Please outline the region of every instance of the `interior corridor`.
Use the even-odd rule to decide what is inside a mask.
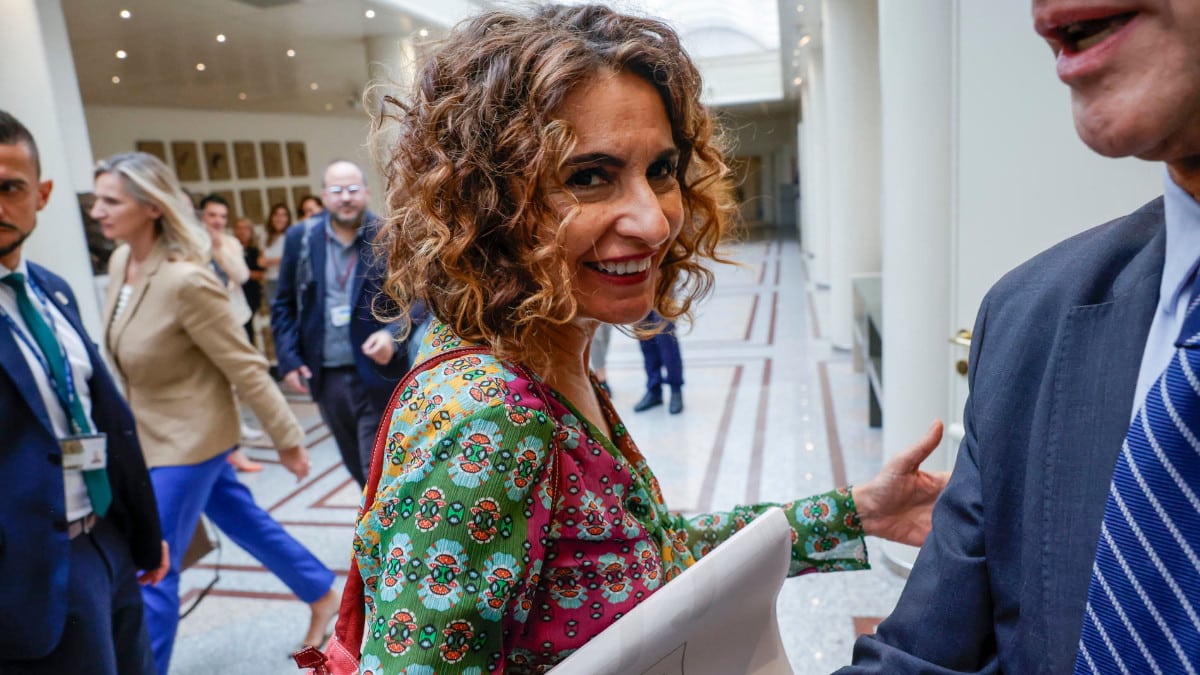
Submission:
[[[798,242],[784,239],[747,242],[730,248],[739,266],[718,266],[715,292],[699,309],[693,328],[680,334],[685,370],[684,413],[671,417],[664,406],[639,414],[631,412],[645,385],[640,350],[634,340],[614,332],[607,365],[616,407],[656,473],[672,509],[692,512],[725,509],[739,503],[783,501],[869,478],[880,467],[880,431],[868,428],[866,377],[852,370],[850,354],[833,351],[821,330],[829,293],[809,287]],[[183,575],[181,590],[185,609],[219,570],[220,580],[181,625],[172,666],[172,675],[297,673],[287,656],[307,626],[307,610],[279,581],[223,536],[220,547]],[[807,576],[786,581],[779,600],[779,618],[790,659],[797,675],[826,673],[849,661],[853,639],[892,610],[904,581],[888,567],[875,541],[871,541],[871,571]],[[271,449],[247,448],[250,455],[267,466],[262,473],[241,476],[257,498],[283,525],[340,575],[347,573],[353,520],[360,497],[312,403],[291,402],[305,428],[314,469],[299,485],[279,465]]]

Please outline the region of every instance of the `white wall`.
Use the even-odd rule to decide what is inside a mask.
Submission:
[[[171,141],[255,141],[302,141],[306,142],[309,173],[308,177],[265,178],[216,182],[203,181],[185,183],[186,188],[202,195],[213,190],[259,188],[286,186],[290,191],[293,186],[307,184],[315,192],[319,191],[322,171],[327,163],[334,159],[348,159],[366,167],[372,196],[372,210],[380,213],[384,198],[382,181],[366,146],[370,121],[364,117],[244,113],[220,111],[96,106],[85,106],[85,112],[94,156],[99,160],[115,153],[134,150],[137,140],[165,141],[169,154]]]

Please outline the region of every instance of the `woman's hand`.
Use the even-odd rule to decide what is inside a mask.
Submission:
[[[925,435],[916,443],[890,460],[876,476],[866,483],[853,487],[852,492],[864,533],[907,544],[921,546],[931,528],[932,507],[949,479],[950,472],[925,472],[920,470],[920,465],[940,443],[943,431],[942,421],[936,419]]]
[[[306,450],[303,446],[295,446],[287,448],[281,448],[279,451],[280,460],[283,466],[297,478],[297,481],[303,480],[308,474],[310,469],[310,463],[308,454]]]

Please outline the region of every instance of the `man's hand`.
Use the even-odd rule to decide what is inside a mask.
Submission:
[[[308,454],[305,448],[301,446],[292,446],[294,447],[283,448],[279,450],[280,460],[283,466],[297,478],[297,482],[304,479],[308,474],[311,468]]]
[[[396,344],[391,332],[387,330],[379,330],[369,336],[364,342],[361,349],[363,354],[379,365],[385,365],[390,362],[395,352]]]
[[[854,487],[852,493],[864,533],[915,546],[922,544],[931,528],[931,515],[933,506],[949,479],[949,472],[926,472],[920,470],[920,465],[941,442],[943,426],[940,420],[933,423],[923,438],[887,462],[879,474],[866,483]]]
[[[153,570],[143,571],[138,577],[139,584],[144,585],[156,585],[164,578],[170,568],[170,564],[169,547],[167,541],[163,540],[161,550],[162,550],[160,566]]]
[[[310,392],[306,382],[313,376],[310,370],[307,366],[301,365],[300,367],[286,374],[284,378],[284,382],[287,387],[296,393],[307,394]]]

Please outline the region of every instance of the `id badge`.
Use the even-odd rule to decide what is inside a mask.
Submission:
[[[331,325],[336,328],[347,326],[349,324],[351,314],[349,305],[338,305],[330,309],[330,317]]]
[[[63,468],[68,469],[76,469],[87,471],[102,469],[106,468],[107,462],[106,434],[92,434],[67,437],[60,440],[63,459]]]

